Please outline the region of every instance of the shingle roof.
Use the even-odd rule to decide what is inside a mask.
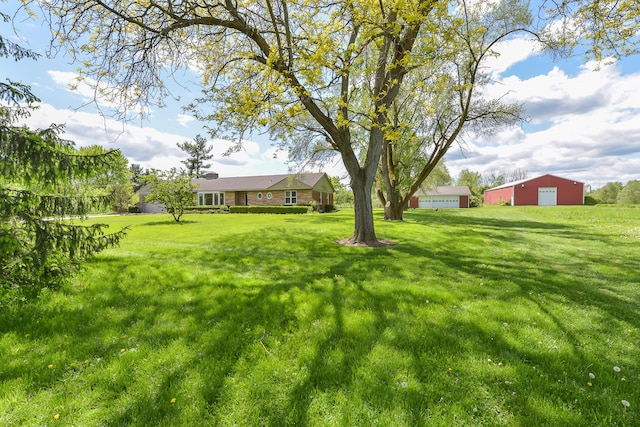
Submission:
[[[470,190],[468,186],[439,186],[435,188],[423,190],[416,192],[415,196],[436,196],[443,195],[441,196],[452,195],[463,195],[470,196],[471,194]]]
[[[304,174],[287,174],[256,176],[233,177],[212,179],[201,178],[193,179],[192,182],[197,186],[197,190],[204,191],[252,191],[274,189],[306,189],[313,188],[325,174],[323,173],[306,173]]]

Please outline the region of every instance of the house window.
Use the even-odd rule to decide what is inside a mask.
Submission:
[[[271,200],[272,198],[272,193],[270,192],[268,192],[266,196],[268,200]]]
[[[285,191],[285,205],[295,205],[297,202],[297,191]]]
[[[225,192],[198,192],[198,206],[219,206],[225,204]]]
[[[258,192],[257,194],[257,198],[258,200],[262,200],[263,196],[262,192]]]

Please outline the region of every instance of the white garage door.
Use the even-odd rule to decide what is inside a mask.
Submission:
[[[418,208],[459,208],[459,196],[421,196],[418,200]]]
[[[557,187],[539,187],[538,192],[538,206],[553,206],[557,205]]]

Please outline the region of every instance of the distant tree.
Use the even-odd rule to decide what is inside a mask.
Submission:
[[[107,172],[100,175],[84,179],[77,180],[74,184],[75,193],[91,196],[104,196],[109,195],[111,198],[111,209],[118,213],[126,213],[132,201],[133,193],[133,189],[131,181],[131,173],[128,167],[128,159],[118,151],[113,156],[111,163],[111,169]],[[82,154],[92,154],[91,148],[82,148],[78,151]]]
[[[172,215],[175,221],[179,222],[187,207],[193,205],[195,201],[194,192],[195,186],[191,181],[192,177],[184,171],[173,168],[167,172],[154,170],[149,177],[149,183],[151,191],[145,198],[145,202],[163,204],[168,212]]]
[[[517,181],[524,180],[529,177],[528,176],[528,171],[525,169],[519,168],[515,168],[517,169],[510,170],[505,172],[504,174],[506,182],[512,182]]]
[[[150,173],[149,169],[144,170],[140,164],[134,163],[129,166],[130,178],[133,189],[133,192],[136,192],[145,185],[147,184],[147,178]]]
[[[461,186],[467,186],[470,190],[473,195],[478,195],[480,188],[482,185],[482,175],[478,172],[472,171],[468,169],[463,169],[460,173],[456,182],[456,185]]]
[[[211,163],[204,163],[214,157],[210,153],[214,147],[206,145],[207,141],[200,135],[196,135],[192,142],[188,141],[181,142],[176,145],[191,156],[182,162],[187,168],[188,175],[193,177],[200,178],[204,177],[204,170],[211,167]]]
[[[615,204],[617,200],[619,192],[623,189],[624,185],[620,182],[608,182],[602,187],[593,191],[593,196],[599,198],[603,203],[610,204]]]
[[[485,171],[482,175],[482,186],[486,188],[490,188],[501,185],[505,184],[506,180],[504,171],[500,171],[493,169]]]
[[[349,190],[345,184],[341,182],[340,177],[330,177],[330,179],[334,189],[334,204],[337,206],[352,206],[354,202],[354,198],[353,193]]]
[[[617,195],[617,203],[622,204],[640,204],[640,180],[632,180],[627,183]]]
[[[60,139],[61,126],[53,125],[49,128],[35,130],[16,125],[16,121],[29,115],[34,103],[39,102],[28,86],[15,82],[0,83],[0,168],[0,298],[27,298],[35,296],[44,287],[56,288],[79,267],[81,261],[105,248],[116,245],[125,234],[125,229],[105,236],[106,225],[98,224],[87,226],[79,225],[74,217],[82,217],[92,210],[110,204],[111,197],[66,194],[76,181],[96,178],[108,175],[121,152],[115,150],[108,151],[96,146],[80,150],[75,149],[72,142]],[[0,36],[0,57],[12,57],[16,59],[37,57],[31,51],[24,49]],[[0,13],[2,19],[8,18]]]
[[[452,184],[453,180],[445,163],[442,158],[436,165],[425,179],[422,186],[428,188],[434,188],[438,186],[447,186]]]

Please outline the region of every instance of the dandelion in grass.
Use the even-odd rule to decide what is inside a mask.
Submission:
[[[401,384],[402,388],[407,388],[408,385],[406,381],[403,381]]]
[[[626,400],[622,400],[621,402],[623,406],[628,407],[630,407],[630,403]]]
[[[592,385],[592,382],[588,382],[587,385],[590,387],[592,387],[593,383]]]
[[[618,373],[621,372],[621,368],[617,366],[614,366],[613,368],[614,372]]]
[[[592,379],[595,379],[595,374],[591,373],[589,373],[589,377]]]
[[[49,364],[47,367],[49,369],[51,369],[55,366],[53,364]]]
[[[120,351],[120,353],[124,353],[126,351],[123,347]]]
[[[52,417],[57,420],[58,419],[60,418],[60,414],[58,413],[57,413]]]
[[[175,397],[171,399],[170,402],[171,404],[175,404],[177,400]]]

